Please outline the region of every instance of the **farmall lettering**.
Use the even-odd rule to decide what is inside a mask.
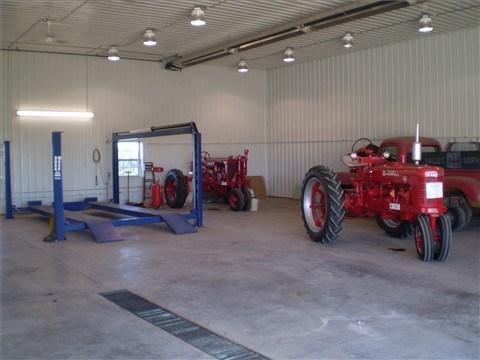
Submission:
[[[343,190],[335,175],[327,166],[313,166],[307,173],[302,185],[302,215],[307,233],[315,242],[332,243],[340,234],[343,223],[345,211],[352,215],[374,217],[381,228],[393,237],[406,237],[413,234],[418,256],[423,261],[445,261],[449,255],[452,238],[451,224],[445,213],[447,209],[443,203],[443,187],[444,169],[436,166],[417,164],[422,158],[417,127],[417,140],[413,145],[416,164],[393,162],[386,156],[375,154],[373,142],[364,138],[357,140],[352,147],[352,152],[341,159],[350,167],[353,181],[353,186]],[[356,151],[356,145],[361,140],[369,143]]]

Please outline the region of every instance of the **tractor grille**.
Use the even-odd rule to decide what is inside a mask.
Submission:
[[[208,354],[217,359],[226,360],[269,359],[262,355],[223,337],[203,327],[185,319],[137,295],[126,290],[101,293],[99,294],[117,305],[161,329]]]

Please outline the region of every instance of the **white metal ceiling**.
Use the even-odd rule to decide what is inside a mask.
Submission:
[[[114,44],[119,50],[122,58],[168,62],[176,57],[181,57],[232,42],[238,39],[251,36],[300,19],[334,10],[349,5],[355,6],[363,2],[352,0],[202,0],[197,1],[183,0],[60,0],[1,0],[2,49],[105,56],[109,47]],[[349,51],[380,46],[421,36],[417,31],[418,21],[422,13],[427,12],[432,16],[435,28],[434,33],[446,32],[480,25],[480,0],[438,0],[420,1],[409,0],[404,8],[333,26],[317,31],[234,54],[209,62],[235,67],[240,58],[246,59],[250,68],[269,69],[284,66],[282,53],[287,46],[295,49],[296,63],[342,54],[346,51],[341,45],[341,38],[345,32],[353,32],[355,47]],[[206,7],[206,26],[198,28],[190,25],[189,16],[194,4]],[[142,44],[143,34],[146,28],[157,28],[157,46],[147,47]],[[51,20],[50,33],[48,33],[46,18]],[[54,39],[51,43],[44,41],[47,35]]]

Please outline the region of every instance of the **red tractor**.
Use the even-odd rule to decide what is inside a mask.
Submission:
[[[371,141],[363,138],[356,141],[350,154],[343,157],[342,161],[348,165],[355,176],[352,187],[344,190],[333,172],[326,166],[315,166],[307,172],[302,188],[302,217],[309,236],[316,242],[331,243],[340,235],[346,211],[355,215],[375,217],[379,226],[389,234],[398,237],[403,237],[413,233],[417,252],[420,259],[427,262],[433,260],[444,262],[449,255],[452,239],[452,232],[449,218],[445,215],[446,209],[443,203],[443,186],[444,170],[440,167],[418,164],[421,157],[421,145],[418,141],[418,130],[417,140],[413,145],[413,158],[416,163],[412,164],[388,161],[389,153],[378,155]],[[356,150],[359,140],[366,140],[368,144]]]
[[[249,181],[246,179],[247,173],[248,150],[244,149],[244,155],[232,156],[225,158],[212,158],[208,152],[203,151],[201,155],[202,160],[201,164],[202,170],[202,189],[204,193],[210,194],[214,194],[223,198],[230,206],[231,210],[236,211],[245,211],[250,210],[252,197],[252,192]],[[165,191],[166,201],[171,208],[180,208],[184,206],[188,193],[188,179],[179,169],[175,169],[168,172],[165,178]]]

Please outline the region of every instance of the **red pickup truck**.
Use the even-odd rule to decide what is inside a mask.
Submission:
[[[444,202],[448,209],[448,213],[452,226],[452,230],[457,231],[468,225],[472,217],[472,213],[480,213],[480,142],[458,143],[449,143],[446,148],[447,152],[442,150],[440,142],[434,138],[420,137],[420,141],[422,145],[422,163],[443,167],[445,171],[444,186]],[[385,139],[377,148],[370,140],[366,139],[377,154],[382,154],[392,161],[405,162],[411,162],[411,149],[416,137],[410,136]],[[345,189],[351,186],[356,175],[354,168],[348,173],[337,173],[337,177]],[[471,148],[465,151],[454,150],[461,145],[465,145]]]

